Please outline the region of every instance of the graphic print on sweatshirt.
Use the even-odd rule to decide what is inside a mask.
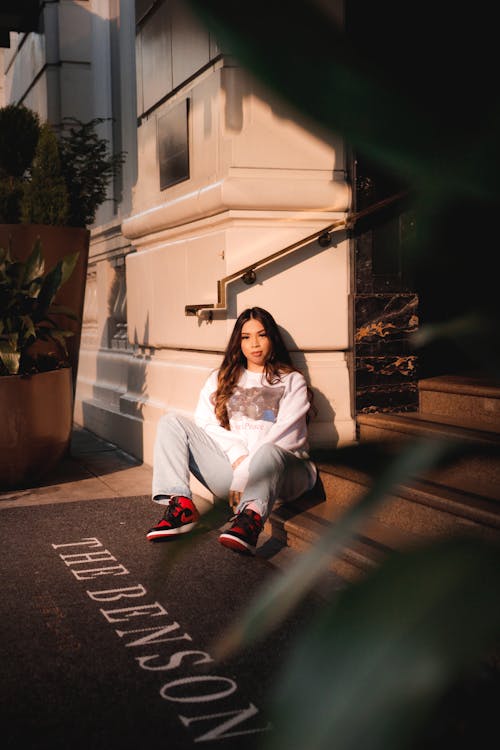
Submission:
[[[240,420],[253,420],[257,422],[264,422],[275,423],[277,416],[280,402],[285,390],[285,386],[272,387],[264,386],[258,387],[244,388],[237,386],[227,403],[227,410],[229,419],[232,424]]]

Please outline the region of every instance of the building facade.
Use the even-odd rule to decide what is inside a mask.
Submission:
[[[202,382],[218,364],[237,315],[245,308],[256,304],[271,311],[279,323],[296,365],[306,374],[313,388],[318,412],[311,425],[311,444],[317,448],[331,448],[356,441],[355,390],[353,379],[353,246],[345,231],[337,231],[328,243],[321,241],[324,228],[345,219],[354,199],[348,173],[346,145],[340,137],[318,138],[299,117],[252,79],[218,43],[181,0],[61,0],[39,3],[36,30],[10,32],[9,47],[4,46],[0,88],[4,103],[21,102],[57,126],[64,117],[103,118],[99,133],[108,139],[111,149],[127,153],[121,177],[110,187],[109,200],[100,208],[92,231],[75,409],[75,421],[151,464],[157,421],[166,410],[192,414]]]

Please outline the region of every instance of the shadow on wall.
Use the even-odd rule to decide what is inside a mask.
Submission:
[[[227,131],[233,135],[242,135],[245,127],[244,116],[244,106],[245,100],[256,98],[263,107],[267,107],[283,127],[301,128],[308,137],[312,135],[316,141],[332,149],[333,153],[331,168],[333,180],[335,170],[344,168],[338,155],[343,152],[342,140],[338,135],[319,127],[302,113],[294,108],[278,95],[276,91],[269,88],[260,80],[255,77],[246,69],[233,61],[229,53],[224,65],[221,78],[221,83],[224,94],[224,124]],[[288,156],[288,166],[301,168],[303,164],[300,158],[301,154],[292,148]],[[299,159],[300,165],[294,163],[295,159]]]
[[[328,436],[332,451],[337,447],[339,439],[339,435],[335,425],[335,411],[326,395],[318,388],[314,386],[310,374],[306,361],[306,356],[302,351],[298,350],[297,346],[293,338],[288,331],[281,326],[278,326],[291,353],[292,360],[294,364],[303,374],[312,391],[313,395],[312,408],[310,414],[309,428],[310,442],[312,445],[312,453],[314,453],[314,426],[320,422],[327,424],[329,434]]]
[[[96,359],[96,374],[91,401],[84,401],[82,405],[83,426],[107,440],[118,445],[123,450],[142,461],[144,457],[144,408],[148,400],[146,373],[151,357],[151,352],[140,343],[149,339],[149,313],[146,319],[143,335],[139,336],[135,329],[132,345],[127,334],[125,265],[115,267],[107,299],[107,317],[102,330],[100,346]]]
[[[149,340],[149,314],[146,319],[142,337],[134,329],[133,344],[129,343],[126,327],[126,299],[125,274],[120,270],[123,266],[116,269],[108,294],[108,314],[102,330],[100,345],[96,360],[96,376],[91,400],[82,401],[83,426],[106,440],[116,444],[125,451],[140,460],[144,460],[144,423],[146,419],[144,412],[148,402],[147,369],[154,355],[140,343]],[[329,446],[333,449],[338,445],[339,436],[335,424],[335,412],[327,396],[311,382],[311,377],[305,354],[299,348],[293,337],[286,328],[278,326],[291,353],[293,363],[304,375],[313,392],[313,407],[310,417],[310,433],[314,436],[315,426],[321,423],[323,432],[327,429]],[[231,295],[228,318],[236,318],[236,296]]]
[[[337,447],[339,440],[339,435],[335,425],[335,412],[328,397],[312,382],[310,372],[306,360],[306,354],[302,351],[289,331],[281,325],[278,325],[285,343],[291,354],[293,363],[304,375],[314,394],[314,413],[311,413],[310,431],[314,442],[315,425],[323,424],[323,433],[326,425],[329,446],[332,450]],[[257,277],[254,286],[261,287],[274,276],[285,273],[288,269],[326,250],[315,241],[301,248],[291,256],[286,256],[256,271]],[[239,313],[237,302],[240,294],[249,289],[242,280],[235,280],[228,289],[227,318],[236,320]],[[300,299],[304,292],[303,288],[290,289],[289,294]],[[335,241],[330,247],[345,240],[345,231],[333,236]],[[279,320],[279,312],[272,308],[267,307],[274,317]],[[245,306],[261,305],[260,300],[250,302]],[[321,438],[322,443],[326,442],[325,434]],[[304,304],[304,314],[307,314],[307,308]]]
[[[312,382],[310,373],[305,354],[298,346],[288,329],[278,324],[279,329],[286,345],[290,352],[293,364],[302,372],[313,393],[313,407],[310,416],[309,430],[314,442],[315,426],[321,423],[327,426],[329,448],[333,450],[337,447],[339,440],[339,435],[335,425],[335,412],[328,397]],[[247,287],[239,280],[232,287],[232,292],[228,299],[227,319],[237,320],[238,315],[237,304],[238,292]],[[272,315],[279,320],[279,312],[268,308]]]

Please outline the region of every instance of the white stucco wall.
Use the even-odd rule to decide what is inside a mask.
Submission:
[[[114,124],[104,124],[101,133],[128,155],[113,202],[101,207],[92,234],[75,413],[76,421],[152,464],[157,420],[166,409],[192,414],[203,379],[217,366],[237,315],[247,306],[260,305],[270,310],[278,321],[297,365],[306,373],[315,392],[318,415],[311,425],[311,445],[326,448],[355,440],[355,427],[351,412],[349,302],[350,287],[349,246],[342,232],[328,248],[314,242],[257,271],[257,281],[249,287],[238,279],[227,286],[227,309],[216,313],[211,321],[185,314],[185,306],[217,302],[217,281],[343,218],[350,205],[343,141],[333,136],[328,143],[311,133],[295,114],[260,87],[228,57],[223,58],[213,37],[194,22],[181,0],[172,0],[136,35],[135,4],[125,0],[62,0],[44,6],[45,34],[13,35],[12,49],[4,51],[4,101],[22,101],[38,111],[42,119],[114,117]],[[190,178],[161,191],[158,152],[158,120],[188,98]]]
[[[328,248],[315,241],[258,271],[256,283],[248,287],[239,279],[227,286],[227,308],[208,320],[185,315],[185,305],[216,303],[218,280],[313,233],[344,216],[350,202],[342,141],[335,139],[328,144],[315,138],[282,107],[270,102],[245,73],[236,67],[225,68],[220,60],[142,121],[138,134],[138,177],[133,189],[131,214],[122,222],[122,233],[134,250],[125,256],[129,352],[101,354],[91,359],[89,373],[84,372],[86,358],[81,359],[80,399],[85,403],[87,424],[102,428],[102,408],[120,390],[112,419],[107,419],[109,439],[125,432],[123,424],[134,420],[141,427],[134,433],[141,444],[132,441],[128,448],[151,462],[157,418],[167,409],[192,414],[202,382],[218,364],[237,315],[247,306],[260,305],[270,310],[279,323],[297,365],[306,373],[315,391],[318,414],[311,426],[312,447],[331,447],[354,440],[348,360],[349,338],[349,249],[342,232]],[[187,96],[190,100],[189,134],[191,178],[161,192],[157,154],[157,119]],[[122,377],[127,370],[141,373],[133,386]]]

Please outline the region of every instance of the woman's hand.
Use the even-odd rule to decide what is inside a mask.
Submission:
[[[240,501],[242,492],[230,490],[228,500],[229,500],[229,504],[232,510],[235,510]],[[246,455],[242,455],[232,463],[232,467],[233,471],[248,457]]]
[[[232,466],[233,472],[237,467],[246,457],[246,455],[242,455],[232,463]]]
[[[232,510],[234,511],[239,503],[241,498],[241,492],[231,490],[230,489],[228,498],[229,504]]]

